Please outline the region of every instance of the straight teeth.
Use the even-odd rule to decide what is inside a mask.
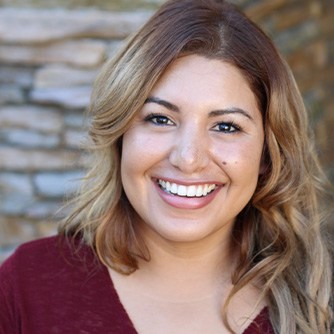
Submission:
[[[196,185],[184,186],[186,185],[181,185],[158,179],[158,183],[163,190],[169,193],[180,196],[185,197],[200,197],[208,195],[210,193],[215,190],[216,186],[215,184]]]

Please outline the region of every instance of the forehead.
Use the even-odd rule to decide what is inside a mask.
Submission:
[[[223,107],[227,105],[237,106],[247,109],[258,110],[258,106],[255,94],[253,92],[248,81],[239,69],[229,63],[215,59],[209,59],[202,56],[194,55],[188,55],[179,58],[172,63],[163,74],[151,91],[150,95],[169,100],[174,103],[185,104],[191,105],[195,107],[208,105],[210,107]]]

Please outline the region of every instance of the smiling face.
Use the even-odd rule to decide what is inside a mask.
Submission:
[[[131,204],[141,219],[137,224],[143,235],[174,242],[193,242],[214,237],[218,240],[229,237],[235,218],[250,200],[255,190],[259,176],[264,138],[262,119],[255,96],[239,70],[231,65],[218,60],[212,60],[195,55],[178,58],[168,69],[154,87],[142,110],[136,116],[129,130],[124,134],[121,163],[121,173],[124,190]]]

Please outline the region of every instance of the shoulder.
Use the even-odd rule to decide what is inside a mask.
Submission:
[[[58,276],[60,272],[70,271],[74,272],[83,267],[87,263],[96,265],[98,262],[93,252],[90,248],[79,241],[66,238],[59,236],[55,236],[27,242],[17,248],[13,255],[4,262],[0,268],[0,282],[4,284],[4,280],[8,281],[14,279],[28,281],[31,277],[36,281],[36,277],[45,278],[54,275]]]
[[[49,252],[53,249],[59,239],[58,235],[46,238],[39,239],[27,242],[18,246],[14,252],[4,263],[1,268],[8,266],[8,264],[12,265],[22,260],[26,260],[33,257],[37,255],[40,256],[40,255],[45,256]],[[47,253],[46,252],[47,249]]]
[[[58,235],[39,239],[24,243],[18,247],[11,258],[19,259],[24,258],[24,259],[31,258],[39,258],[39,259],[50,256],[59,254],[60,251],[66,251],[67,253],[71,250],[69,246],[75,243],[72,240]]]
[[[117,327],[124,328],[123,321],[126,317],[121,306],[106,269],[95,255],[94,251],[79,240],[74,240],[56,236],[26,243],[17,248],[13,255],[0,267],[0,333],[20,333],[23,327],[27,333],[47,333],[51,327],[59,333],[100,333],[111,328],[113,332],[125,333],[125,330],[119,332]]]
[[[57,236],[52,237],[31,241],[23,244],[19,246],[11,256],[1,265],[0,270],[0,274],[8,273],[9,274],[14,272],[16,267],[21,264],[25,266],[29,266],[41,263],[41,258],[45,258],[50,252],[55,253],[55,245],[59,237]]]
[[[27,295],[30,301],[37,296],[37,291],[40,293],[44,286],[48,286],[51,282],[55,282],[49,278],[54,276],[61,266],[61,257],[58,251],[58,245],[61,245],[60,238],[55,236],[26,243],[18,247],[14,253],[1,265],[0,270],[0,333],[14,333],[19,332],[18,325],[18,310],[31,308],[31,304],[25,302]],[[64,246],[59,246],[65,250]]]
[[[53,301],[58,300],[57,304],[61,302],[60,296],[68,295],[70,299],[76,291],[82,291],[82,283],[84,280],[88,284],[95,287],[94,283],[96,278],[103,277],[103,269],[101,264],[95,256],[93,251],[87,246],[78,241],[58,236],[54,236],[25,243],[18,247],[12,256],[7,259],[0,268],[0,304],[2,299],[9,301],[13,310],[17,304],[21,308],[36,309],[49,302],[52,295]]]

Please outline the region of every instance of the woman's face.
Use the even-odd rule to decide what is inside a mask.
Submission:
[[[228,237],[236,217],[251,199],[256,187],[261,166],[261,160],[264,138],[262,119],[255,96],[239,70],[231,65],[218,60],[212,60],[196,55],[190,55],[178,59],[171,65],[152,90],[149,97],[128,131],[124,134],[122,151],[121,168],[122,181],[126,195],[141,219],[137,224],[144,235],[148,233],[153,237],[175,242],[192,242],[215,236],[219,238]]]

